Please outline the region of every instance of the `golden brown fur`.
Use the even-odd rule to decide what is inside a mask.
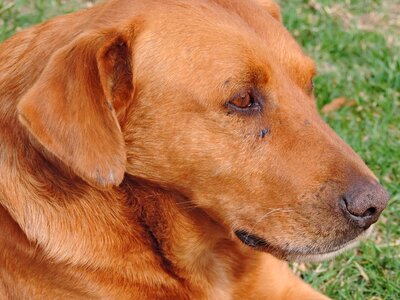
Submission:
[[[306,56],[282,25],[279,7],[271,1],[211,0],[112,0],[88,10],[60,17],[18,33],[0,46],[0,299],[326,299],[292,274],[286,263],[277,259],[312,259],[341,249],[365,231],[376,220],[387,201],[387,196],[363,162],[319,117],[313,101],[311,81],[315,71],[313,61]],[[376,202],[374,220],[361,228],[345,218],[338,203],[344,193],[359,186],[351,196],[363,195]],[[254,113],[237,112],[229,100],[249,93],[261,99],[262,109]],[[235,235],[241,230],[260,237],[263,246],[250,247],[241,243]],[[365,210],[361,203],[352,210]]]

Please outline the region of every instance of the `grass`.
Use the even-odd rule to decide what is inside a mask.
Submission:
[[[400,30],[400,0],[347,0],[343,1],[321,0],[281,0],[286,25],[308,54],[316,60],[320,70],[315,82],[318,105],[321,108],[335,98],[344,97],[352,101],[352,106],[341,108],[323,116],[326,120],[363,158],[391,193],[392,199],[379,224],[373,237],[361,245],[358,249],[347,253],[332,261],[316,265],[300,264],[293,266],[300,275],[315,287],[335,299],[368,299],[372,300],[385,299],[400,299],[400,96],[400,47],[397,35]],[[11,1],[3,0],[0,4],[0,42],[22,28],[59,14],[66,13],[90,5],[92,1],[34,0],[21,0]]]

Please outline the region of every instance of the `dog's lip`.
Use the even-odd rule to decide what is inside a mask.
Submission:
[[[290,261],[303,262],[316,262],[330,259],[340,254],[357,246],[361,240],[370,235],[373,230],[373,225],[370,228],[352,239],[334,247],[328,247],[324,250],[320,251],[311,250],[315,247],[305,246],[300,248],[298,247],[290,249],[284,249],[278,246],[273,245],[263,238],[257,235],[249,233],[245,230],[239,230],[235,231],[235,234],[242,243],[256,250],[269,253],[279,258]]]
[[[354,248],[359,245],[360,240],[356,239],[348,243],[345,243],[342,247],[332,250],[328,252],[324,252],[319,254],[315,254],[289,255],[285,256],[285,259],[289,261],[296,262],[319,262],[328,260],[333,258],[341,254],[346,251],[350,250]]]
[[[238,237],[241,242],[248,246],[252,248],[257,248],[255,249],[261,248],[265,248],[269,246],[268,242],[263,238],[253,234],[251,234],[248,232],[244,230],[237,230],[236,232],[235,230],[235,235]]]

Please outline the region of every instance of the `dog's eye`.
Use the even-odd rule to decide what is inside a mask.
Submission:
[[[238,111],[250,111],[259,110],[260,108],[260,104],[255,98],[252,92],[250,91],[245,91],[232,98],[228,103],[229,107]]]

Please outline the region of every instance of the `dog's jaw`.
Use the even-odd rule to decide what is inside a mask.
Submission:
[[[293,258],[289,256],[288,260],[296,262],[319,262],[333,259],[334,258],[339,255],[356,247],[360,244],[360,242],[370,236],[373,231],[374,226],[371,226],[370,228],[360,235],[357,238],[346,243],[338,249],[337,249],[333,251],[321,254],[314,254],[294,256]]]
[[[309,253],[311,247],[296,248],[295,250],[290,248],[290,244],[286,249],[281,249],[268,243],[265,239],[262,238],[244,231],[239,230],[235,232],[236,237],[245,245],[254,249],[257,250],[270,253],[284,260],[295,262],[319,262],[329,260],[341,254],[358,246],[360,242],[371,234],[373,230],[373,225],[370,228],[355,238],[338,246],[333,249],[331,247],[327,247],[325,252],[323,249],[320,253]]]

